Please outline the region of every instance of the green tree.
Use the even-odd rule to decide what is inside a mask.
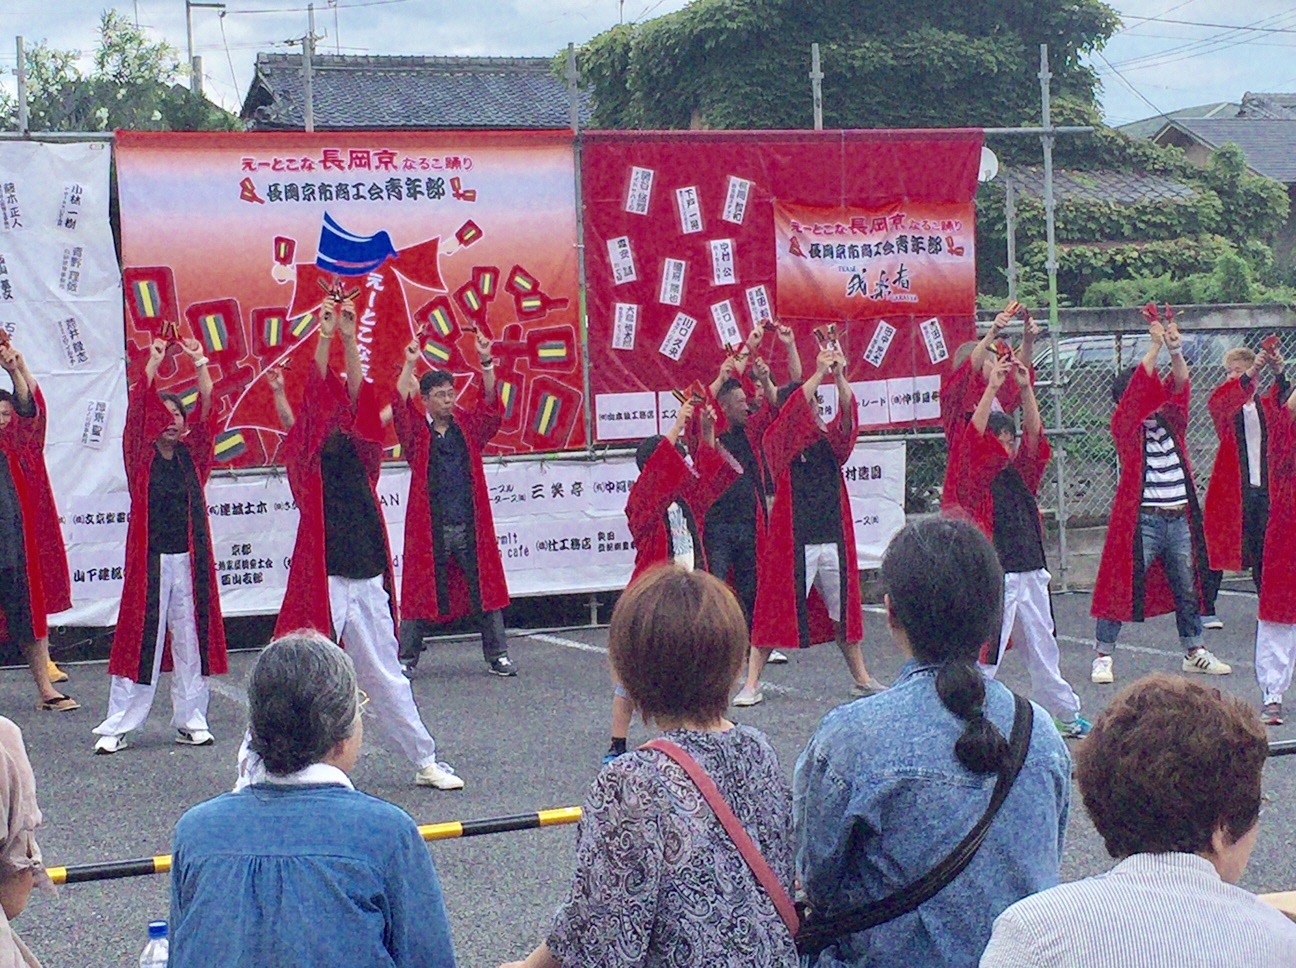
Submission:
[[[1049,43],[1055,93],[1093,105],[1097,80],[1080,56],[1101,46],[1119,25],[1115,10],[1099,0],[936,0],[904,5],[889,0],[696,0],[684,9],[640,24],[618,26],[592,39],[578,53],[583,82],[594,90],[596,125],[619,128],[808,128],[813,120],[808,75],[811,42],[821,43],[825,127],[993,126],[1038,115],[1038,44]]]
[[[137,130],[236,130],[241,126],[238,118],[177,83],[182,73],[177,51],[164,42],[153,42],[127,18],[112,9],[102,13],[92,71],[84,74],[78,65],[77,52],[56,49],[43,42],[26,51],[28,122],[31,131],[105,131],[121,128]],[[17,127],[17,104],[10,98],[0,102],[0,115],[6,128]]]

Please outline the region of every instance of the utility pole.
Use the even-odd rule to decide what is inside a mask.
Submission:
[[[191,77],[190,88],[192,92],[202,95],[202,65],[201,58],[196,57],[194,53],[193,26],[192,9],[198,8],[225,10],[225,4],[216,2],[196,2],[196,0],[185,0],[188,63],[191,71]]]

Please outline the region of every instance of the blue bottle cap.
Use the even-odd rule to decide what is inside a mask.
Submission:
[[[166,938],[168,933],[168,926],[166,920],[149,921],[148,928],[148,938],[155,939]]]

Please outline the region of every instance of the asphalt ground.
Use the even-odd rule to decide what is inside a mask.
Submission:
[[[420,823],[493,817],[581,803],[607,743],[610,698],[603,628],[541,633],[511,632],[511,651],[520,669],[519,678],[501,679],[488,675],[475,639],[436,642],[424,656],[413,685],[422,713],[445,758],[467,781],[463,792],[442,792],[412,786],[413,772],[400,758],[370,746],[352,776],[358,788],[399,804]],[[74,663],[66,689],[84,705],[78,712],[58,714],[35,711],[33,685],[23,669],[0,670],[0,709],[24,729],[46,822],[39,839],[50,867],[167,854],[173,824],[187,807],[229,789],[246,716],[243,688],[254,655],[232,655],[230,675],[217,679],[209,716],[217,744],[206,749],[176,746],[170,726],[167,676],[148,724],[131,736],[131,747],[111,757],[91,756],[92,730],[106,711],[108,682],[104,662]],[[440,842],[431,846],[444,891],[461,966],[487,968],[523,955],[545,934],[552,912],[566,894],[573,859],[574,826]],[[55,899],[37,893],[15,926],[48,968],[136,965],[148,920],[168,916],[168,877],[153,876],[61,887]],[[793,654],[789,665],[767,668],[765,703],[732,715],[768,734],[789,777],[799,752],[825,712],[849,698],[849,681],[837,651],[830,646]],[[1085,715],[1096,715],[1120,684],[1152,671],[1180,671],[1173,616],[1125,627],[1116,657],[1117,686],[1093,686],[1088,679],[1093,628],[1087,595],[1057,595],[1054,604],[1063,651],[1062,669],[1084,701]],[[1296,762],[1296,756],[1274,758],[1266,768],[1266,804],[1259,838],[1242,886],[1258,892],[1296,888]],[[1211,679],[1222,689],[1258,704],[1253,659],[1255,600],[1240,582],[1219,599],[1225,630],[1207,632],[1207,645],[1234,668],[1233,675]],[[1064,881],[1100,872],[1111,864],[1075,796],[1062,871]],[[903,662],[875,611],[866,616],[865,654],[873,674],[890,681]],[[1010,654],[1001,667],[1001,679],[1016,690],[1028,688],[1023,664]],[[1270,729],[1272,739],[1296,739],[1296,725]],[[651,735],[637,722],[630,741],[642,741]]]

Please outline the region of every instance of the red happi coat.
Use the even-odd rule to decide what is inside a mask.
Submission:
[[[457,562],[450,560],[438,575],[435,546],[441,542],[440,509],[428,493],[428,474],[433,432],[425,416],[416,408],[413,395],[406,402],[396,395],[392,403],[394,428],[412,472],[406,510],[400,607],[403,618],[445,622],[473,612],[474,591],[484,613],[509,606],[509,594],[494,527],[492,511],[482,461],[482,448],[498,433],[502,417],[497,393],[493,404],[485,403],[481,394],[473,411],[455,408],[454,423],[462,433],[466,446],[472,498],[472,524],[470,537],[477,564],[478,588],[470,590],[467,577]]]
[[[951,463],[957,467],[957,493],[959,505],[968,512],[976,525],[993,541],[995,512],[992,485],[998,474],[1011,465],[1016,468],[1028,490],[1036,497],[1051,455],[1051,447],[1042,430],[1033,448],[1025,434],[1015,456],[989,431],[979,431],[969,423],[959,444],[951,455]]]
[[[40,568],[31,568],[29,563],[40,558],[40,538],[37,509],[31,495],[31,489],[25,475],[17,446],[12,433],[0,434],[0,458],[6,461],[18,500],[22,520],[24,555],[26,567],[29,609],[34,640],[44,639],[48,635],[46,602]],[[0,609],[0,642],[7,641],[10,635],[4,611]]]
[[[68,610],[72,607],[69,569],[59,516],[44,457],[47,423],[47,407],[40,388],[32,387],[36,413],[33,417],[17,416],[8,429],[16,443],[15,452],[23,472],[34,517],[34,525],[39,538],[37,561],[43,586],[46,612],[52,614]]]
[[[635,564],[630,584],[653,565],[671,560],[670,532],[667,519],[667,511],[671,503],[678,502],[682,507],[694,539],[695,569],[705,570],[705,552],[702,539],[702,521],[711,505],[737,477],[734,460],[719,449],[705,445],[698,446],[695,468],[691,468],[670,441],[663,437],[648,459],[628,495],[625,512],[636,550]]]
[[[131,503],[126,542],[126,556],[121,604],[107,671],[145,685],[151,678],[158,623],[164,619],[158,614],[159,559],[148,551],[148,509],[152,462],[157,452],[154,442],[171,424],[173,417],[150,382],[140,381],[131,388],[123,437],[124,462]],[[194,603],[202,676],[219,675],[228,671],[226,645],[204,489],[211,473],[214,456],[214,415],[209,413],[206,419],[193,422],[175,450],[174,459],[181,461],[191,505],[189,544]],[[170,639],[167,635],[161,670],[171,670]]]
[[[1216,388],[1208,400],[1208,407],[1220,444],[1208,484],[1204,504],[1204,525],[1210,568],[1218,570],[1240,570],[1254,563],[1244,560],[1243,543],[1242,473],[1239,445],[1245,446],[1244,432],[1238,426],[1243,406],[1254,399],[1255,383],[1245,378],[1229,379]],[[1267,444],[1267,421],[1266,407],[1257,407],[1260,420],[1262,462]]]
[[[763,648],[793,649],[833,639],[830,617],[842,623],[848,642],[863,639],[862,610],[852,512],[844,482],[838,477],[842,538],[839,547],[843,616],[829,617],[816,589],[807,598],[800,593],[804,586],[804,548],[795,541],[791,466],[803,450],[825,436],[842,466],[852,454],[858,433],[856,406],[839,406],[836,418],[825,429],[818,420],[815,408],[800,391],[792,393],[763,436],[762,449],[768,472],[776,487],[762,546],[759,550],[757,596],[751,637],[753,644]]]
[[[1261,401],[1268,429],[1267,449],[1270,508],[1263,557],[1263,580],[1260,591],[1258,617],[1262,620],[1286,624],[1296,624],[1296,556],[1286,544],[1296,526],[1296,420],[1276,386]]]
[[[1174,376],[1168,374],[1163,381],[1139,364],[1111,418],[1111,433],[1115,443],[1121,470],[1092,598],[1091,616],[1118,621],[1137,621],[1174,611],[1174,598],[1159,557],[1145,574],[1139,520],[1145,473],[1143,420],[1155,415],[1165,426],[1175,441],[1186,477],[1189,525],[1193,543],[1194,579],[1200,597],[1202,573],[1207,566],[1202,520],[1185,443],[1189,409],[1190,383],[1174,391]]]
[[[390,550],[377,490],[383,454],[383,432],[374,386],[363,382],[357,402],[352,405],[345,381],[333,373],[321,378],[313,361],[307,378],[301,411],[284,441],[283,454],[290,488],[300,515],[285,594],[273,634],[277,637],[302,628],[311,628],[337,641],[332,622],[328,584],[322,464],[322,452],[326,441],[336,429],[349,437],[366,472],[381,525],[386,564],[382,581],[389,597],[394,633],[396,626],[396,600]]]
[[[969,357],[947,375],[943,381],[940,401],[942,426],[947,446],[947,463],[942,486],[941,510],[959,506],[957,482],[958,467],[955,451],[962,441],[965,429],[970,425],[971,417],[988,384],[981,371],[973,372]],[[1004,411],[1010,413],[1020,405],[1020,390],[1014,381],[1008,379],[995,395]]]

